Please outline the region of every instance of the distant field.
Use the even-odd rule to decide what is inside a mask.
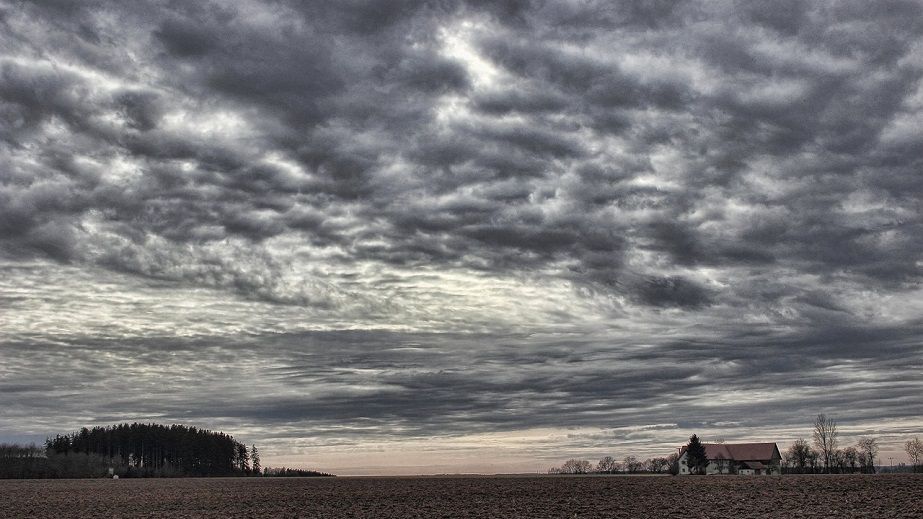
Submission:
[[[79,518],[90,517],[233,517],[260,517],[287,518],[304,517],[419,518],[446,517],[506,518],[513,517],[685,517],[708,518],[764,517],[828,517],[923,518],[923,475],[892,475],[870,476],[842,476],[723,477],[504,477],[324,478],[89,480],[0,480],[0,518],[31,517]]]

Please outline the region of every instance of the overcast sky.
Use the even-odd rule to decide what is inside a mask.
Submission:
[[[823,412],[837,419],[846,445],[862,434],[877,435],[888,454],[904,459],[899,444],[923,431],[923,134],[923,3],[912,1],[642,1],[136,2],[0,1],[0,440],[34,440],[87,425],[134,421],[179,422],[223,430],[262,448],[264,465],[287,464],[350,473],[544,470],[571,457],[667,455],[695,431],[707,439],[789,442],[810,435],[814,415]]]

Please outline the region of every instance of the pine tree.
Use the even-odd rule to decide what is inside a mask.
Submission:
[[[693,434],[691,437],[686,449],[687,453],[687,464],[691,474],[705,474],[709,463],[705,448],[700,441],[697,435]]]
[[[69,435],[58,435],[45,441],[48,454],[78,454],[95,455],[108,459],[110,465],[121,465],[143,476],[157,476],[167,472],[180,475],[211,476],[231,475],[250,472],[246,447],[228,434],[174,424],[168,427],[163,425],[132,423],[105,427],[97,426],[92,429],[85,428]]]
[[[236,444],[236,453],[233,458],[236,460],[237,466],[236,468],[242,473],[246,474],[250,471],[249,454],[245,445],[241,444]]]
[[[251,461],[252,471],[254,475],[259,476],[261,475],[261,469],[260,456],[258,451],[255,445],[251,445]]]

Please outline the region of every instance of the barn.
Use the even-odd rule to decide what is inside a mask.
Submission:
[[[706,469],[706,474],[774,475],[781,475],[781,454],[776,443],[741,443],[737,444],[715,443],[703,443],[709,463]],[[689,475],[690,471],[687,461],[686,446],[680,448],[679,469],[679,475]]]

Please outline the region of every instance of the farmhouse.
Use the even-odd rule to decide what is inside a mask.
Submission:
[[[781,455],[776,443],[709,444],[703,443],[709,463],[706,469],[706,474],[774,475],[781,475]],[[680,449],[679,468],[679,475],[690,475],[687,459],[686,446]]]

